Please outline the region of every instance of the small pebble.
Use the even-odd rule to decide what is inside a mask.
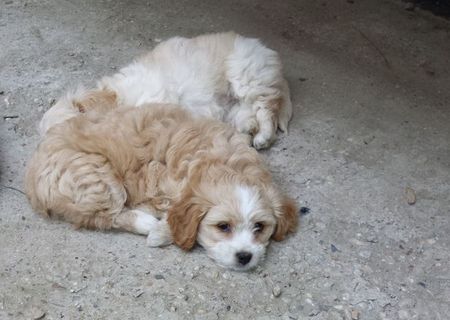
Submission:
[[[46,315],[46,313],[41,310],[33,310],[32,315],[31,319],[36,320],[44,319]]]
[[[408,187],[406,188],[405,189],[405,194],[406,200],[409,205],[412,205],[416,203],[416,194],[414,190],[414,189]]]
[[[155,279],[160,280],[165,279],[165,277],[163,275],[157,274],[154,276]]]
[[[306,214],[310,213],[310,208],[306,207],[301,207],[299,211],[301,216],[308,215]]]
[[[423,287],[424,288],[426,288],[426,284],[423,282],[421,281],[417,283],[419,285]]]
[[[359,314],[360,314],[358,310],[352,310],[351,312],[351,316],[352,320],[358,320],[359,318]]]
[[[133,295],[134,298],[138,298],[145,292],[141,289],[136,289]]]
[[[272,292],[274,296],[275,297],[279,297],[281,294],[281,288],[279,286],[275,286],[272,290]]]
[[[332,253],[333,251],[333,253],[338,251],[337,247],[335,245],[331,244],[330,246],[331,250]]]

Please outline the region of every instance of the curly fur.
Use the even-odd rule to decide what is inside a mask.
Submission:
[[[27,194],[34,209],[45,216],[64,219],[80,227],[96,229],[118,229],[148,235],[150,245],[163,245],[172,241],[187,251],[198,241],[214,259],[227,267],[244,268],[256,265],[271,235],[276,240],[281,240],[286,234],[295,230],[297,216],[294,202],[281,194],[273,184],[269,173],[256,150],[250,147],[248,136],[237,132],[231,127],[219,121],[193,118],[186,112],[174,105],[144,105],[140,108],[102,108],[101,112],[86,109],[83,113],[51,128],[43,138],[28,165],[25,181]],[[217,257],[213,250],[219,243],[224,244],[232,238],[239,236],[239,230],[255,235],[245,240],[235,241],[232,248],[243,251],[255,247],[255,260],[244,267],[234,261],[228,262],[237,253],[231,250],[227,257]],[[233,220],[236,233],[222,234],[217,228],[218,219],[222,221]],[[256,234],[252,229],[256,222],[265,223],[265,230]]]

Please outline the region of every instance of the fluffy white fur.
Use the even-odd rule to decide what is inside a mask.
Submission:
[[[282,66],[278,53],[264,46],[258,39],[243,37],[232,32],[205,35],[190,39],[179,37],[175,37],[161,43],[146,55],[122,69],[114,75],[100,80],[96,89],[90,90],[80,90],[61,99],[45,114],[40,124],[41,136],[51,127],[78,114],[77,101],[100,99],[106,92],[115,94],[117,106],[141,106],[148,103],[159,102],[179,104],[195,116],[205,116],[230,123],[241,132],[253,135],[253,146],[258,149],[267,147],[275,140],[277,128],[286,132],[292,113],[292,108],[288,85],[282,74]]]

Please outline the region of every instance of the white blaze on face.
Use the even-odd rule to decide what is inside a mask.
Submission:
[[[242,221],[246,224],[250,223],[250,220],[253,212],[254,214],[256,210],[259,209],[259,203],[260,197],[259,193],[255,190],[249,187],[245,186],[237,186],[235,193],[237,198],[239,202],[239,212],[244,221]]]
[[[241,270],[247,270],[257,265],[259,261],[265,254],[265,245],[255,241],[254,230],[254,217],[257,212],[261,210],[261,198],[257,190],[246,186],[239,186],[235,188],[234,196],[236,200],[237,208],[233,208],[238,212],[232,212],[239,217],[238,222],[234,227],[230,238],[218,242],[209,250],[210,255],[220,264],[226,267]],[[252,254],[249,262],[245,264],[240,264],[237,255],[240,253]]]

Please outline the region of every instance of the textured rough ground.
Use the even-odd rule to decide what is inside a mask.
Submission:
[[[5,0],[0,3],[0,139],[1,147],[0,242],[0,319],[155,319],[196,318],[201,319],[447,319],[450,312],[450,212],[450,60],[449,22],[417,11],[406,11],[401,2],[360,0],[298,1],[93,1]],[[204,32],[231,30],[259,38],[281,53],[291,85],[295,111],[288,136],[282,137],[265,155],[278,181],[301,205],[311,207],[311,212],[303,217],[299,232],[284,242],[272,244],[265,263],[251,273],[237,273],[223,270],[210,261],[199,248],[187,254],[175,247],[152,249],[145,247],[145,238],[129,234],[77,231],[65,223],[47,221],[33,214],[22,193],[5,187],[22,189],[24,165],[37,143],[36,124],[44,112],[61,93],[80,84],[90,85],[102,75],[111,73],[164,38],[176,35],[193,36]],[[409,206],[404,194],[407,187],[415,190],[417,202]]]

